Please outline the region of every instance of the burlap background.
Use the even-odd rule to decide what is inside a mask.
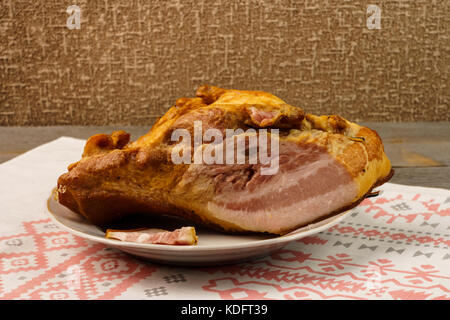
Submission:
[[[305,108],[309,112],[320,114],[336,113],[355,121],[368,120],[386,121],[449,120],[450,1],[414,0],[369,1],[339,0],[255,1],[249,0],[217,1],[213,0],[125,1],[72,1],[1,0],[0,5],[0,125],[107,124],[150,124],[180,96],[192,96],[197,85],[207,83],[230,88],[265,90],[276,94],[291,104]],[[382,10],[381,30],[367,30],[366,25],[368,4],[378,4]],[[81,30],[68,30],[66,8],[73,4],[80,6],[82,11]]]

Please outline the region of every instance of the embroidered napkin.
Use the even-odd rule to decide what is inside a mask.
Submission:
[[[67,165],[79,159],[85,142],[77,139],[63,137],[28,152],[0,165],[0,299],[450,299],[450,190],[386,184],[379,188],[382,192],[380,196],[364,200],[348,217],[328,230],[296,241],[269,256],[249,262],[233,265],[199,268],[176,267],[153,264],[133,257],[104,245],[82,239],[62,230],[51,221],[46,212],[46,201],[59,175],[65,172]]]

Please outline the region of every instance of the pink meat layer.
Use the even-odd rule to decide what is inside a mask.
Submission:
[[[345,168],[323,149],[309,145],[299,145],[291,143],[282,143],[280,147],[280,165],[278,173],[272,176],[261,176],[258,172],[246,183],[246,187],[238,191],[224,188],[208,204],[208,209],[216,218],[233,223],[246,229],[254,231],[267,231],[273,233],[282,233],[307,224],[348,205],[357,197],[357,186]]]
[[[119,240],[124,241],[139,243],[156,244],[179,245],[192,245],[197,243],[197,239],[194,227],[183,227],[173,231],[169,231],[158,229],[149,229],[136,231],[116,230],[107,230],[107,237]]]

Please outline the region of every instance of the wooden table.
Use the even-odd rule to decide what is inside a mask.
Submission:
[[[450,190],[450,122],[434,122],[432,123],[364,123],[362,124],[376,130],[382,138],[388,155],[394,167],[396,172],[391,182],[402,184],[445,188]],[[51,126],[49,127],[0,127],[0,163],[12,158],[32,148],[62,136],[68,136],[85,139],[96,133],[108,133],[121,129],[131,133],[133,140],[148,131],[149,127],[135,126],[131,127],[123,126],[92,127],[74,126]]]

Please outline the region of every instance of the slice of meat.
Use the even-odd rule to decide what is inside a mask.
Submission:
[[[320,116],[305,114],[302,109],[288,105],[280,99],[266,92],[230,90],[207,86],[198,88],[196,98],[181,98],[155,124],[148,133],[128,144],[128,135],[122,131],[110,135],[96,135],[88,140],[81,160],[69,166],[69,171],[58,179],[58,198],[60,203],[81,214],[94,224],[105,226],[130,214],[161,215],[161,214],[178,216],[230,232],[267,232],[277,234],[284,234],[304,225],[355,206],[376,186],[388,180],[393,172],[379,136],[375,131],[348,121],[336,115]],[[171,152],[177,149],[177,141],[171,141],[174,130],[179,129],[195,136],[195,123],[202,122],[204,131],[211,129],[224,135],[231,129],[236,131],[232,139],[259,137],[263,132],[267,132],[269,141],[273,140],[279,151],[270,157],[270,164],[250,161],[251,157],[246,155],[242,163],[195,163],[196,155],[210,150],[220,160],[220,153],[216,153],[225,147],[230,138],[219,141],[208,140],[202,144],[191,143],[187,159],[193,162],[174,163]],[[277,164],[271,174],[267,174],[267,167]],[[250,144],[239,152],[253,150]]]
[[[274,125],[274,124],[279,117],[281,113],[277,110],[267,111],[261,110],[255,107],[252,106],[248,108],[251,119],[255,125],[256,124],[259,127],[265,127]]]
[[[196,245],[198,241],[194,227],[183,227],[173,231],[169,231],[161,229],[145,229],[121,230],[107,229],[105,237],[107,238],[130,242],[152,244],[179,245]]]
[[[223,180],[218,183],[222,191],[214,196],[208,204],[208,209],[214,218],[232,223],[249,230],[266,231],[273,233],[281,233],[295,226],[304,225],[341,208],[352,201],[358,195],[358,187],[343,165],[329,155],[325,148],[319,147],[313,144],[300,144],[289,142],[281,142],[280,147],[280,157],[279,172],[275,175],[261,175],[260,167],[255,168],[256,172],[245,184],[244,188],[232,188],[233,184],[240,183],[239,179],[246,179],[243,175],[235,180],[228,179],[231,183]],[[211,168],[203,167],[197,175],[205,174]]]

